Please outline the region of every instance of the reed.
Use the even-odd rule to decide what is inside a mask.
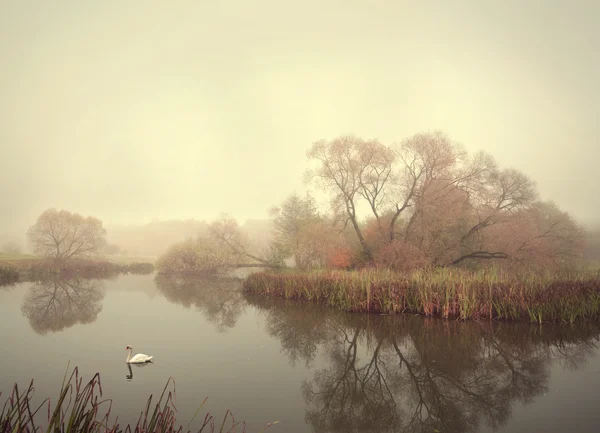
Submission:
[[[3,279],[9,272],[12,279],[24,281],[31,280],[38,280],[58,276],[68,278],[78,276],[86,278],[107,278],[123,274],[150,274],[154,272],[154,264],[145,262],[137,262],[124,264],[100,260],[72,259],[70,260],[58,260],[35,258],[37,259],[27,259],[8,261],[4,263],[0,261],[0,285],[3,284]]]
[[[174,403],[175,383],[174,378],[169,378],[157,402],[153,404],[150,396],[135,426],[127,425],[123,427],[119,425],[117,418],[113,423],[109,423],[112,406],[111,400],[102,398],[103,392],[99,373],[95,374],[91,380],[84,385],[76,366],[69,377],[66,373],[57,402],[52,409],[50,399],[45,399],[40,405],[32,405],[35,391],[33,379],[26,390],[20,391],[18,385],[14,385],[12,393],[7,398],[0,410],[0,433],[164,433],[181,433],[186,431],[204,404],[205,399],[186,428],[176,425],[176,408]],[[236,421],[228,409],[219,427],[218,433],[246,432],[245,423]],[[219,424],[210,413],[206,415],[198,432],[215,432]],[[273,422],[266,425],[263,431],[278,422]],[[38,423],[40,418],[45,419]]]
[[[11,285],[19,281],[19,274],[16,270],[11,267],[6,267],[0,266],[0,286],[7,285]]]
[[[294,299],[300,299],[318,302],[348,311],[384,314],[409,313],[453,319],[500,319],[535,322],[564,322],[569,323],[600,318],[600,273],[584,271],[553,273],[506,273],[496,269],[475,271],[453,268],[435,268],[420,270],[408,275],[386,270],[371,269],[356,271],[322,271],[311,273],[283,274],[264,272],[253,274],[244,281],[244,289],[246,293]]]

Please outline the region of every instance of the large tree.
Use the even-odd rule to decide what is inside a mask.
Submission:
[[[418,216],[417,203],[423,204],[425,200],[432,201],[444,196],[452,189],[478,190],[486,174],[495,167],[493,159],[485,154],[477,154],[470,159],[459,143],[455,143],[441,132],[429,134],[417,134],[395,145],[387,146],[376,140],[366,140],[353,136],[342,136],[329,141],[322,140],[315,143],[307,153],[308,159],[316,162],[317,166],[309,172],[308,178],[316,182],[318,186],[332,193],[332,200],[345,214],[347,222],[351,223],[361,244],[364,255],[372,258],[372,251],[361,229],[357,209],[362,201],[371,212],[381,236],[391,243],[397,236],[399,223],[404,216],[408,222],[405,226],[405,232],[410,230]],[[432,186],[436,186],[436,194],[428,193]]]
[[[30,227],[27,233],[35,254],[58,259],[68,259],[88,256],[99,251],[106,244],[106,231],[101,220],[92,216],[85,217],[79,214],[64,210],[48,209],[39,216],[36,223]]]
[[[322,140],[314,143],[306,155],[315,165],[307,177],[330,194],[333,208],[354,231],[364,258],[378,260],[395,252],[394,263],[416,250],[433,265],[457,264],[475,260],[508,259],[519,261],[564,263],[579,256],[582,248],[580,229],[567,214],[554,207],[538,203],[535,183],[516,169],[500,169],[492,157],[484,153],[468,154],[461,145],[440,132],[415,134],[397,144],[387,146],[376,140],[366,140],[353,136],[342,136],[329,141]],[[359,208],[371,215],[366,225],[361,222]]]
[[[238,267],[255,266],[279,267],[281,264],[278,260],[277,254],[269,250],[264,254],[253,251],[245,233],[241,229],[236,219],[223,215],[219,219],[213,222],[209,226],[209,238],[216,243],[221,250],[226,252],[234,257]]]

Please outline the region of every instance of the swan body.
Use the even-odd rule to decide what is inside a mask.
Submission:
[[[145,363],[152,362],[153,356],[149,356],[145,354],[137,354],[132,357],[132,346],[127,346],[126,349],[128,352],[128,357],[127,355],[126,363],[130,364],[133,363],[135,364],[140,363]]]

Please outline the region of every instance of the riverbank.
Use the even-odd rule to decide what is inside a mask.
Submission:
[[[377,270],[347,271],[283,274],[264,272],[253,274],[246,279],[243,286],[245,293],[291,299],[299,299],[317,302],[347,311],[386,314],[408,313],[442,317],[449,319],[495,319],[527,321],[535,323],[552,322],[574,323],[585,320],[598,320],[600,316],[600,272],[583,271],[556,274],[548,273],[538,273],[511,275],[495,271],[468,271],[450,268],[417,271],[409,275]]]
[[[31,256],[0,256],[0,284],[10,284],[22,281],[29,281],[52,276],[79,276],[89,278],[104,278],[123,273],[148,274],[154,271],[154,264],[147,262],[116,262],[103,259],[73,259],[61,261]]]

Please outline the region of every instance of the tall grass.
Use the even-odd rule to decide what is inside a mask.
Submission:
[[[125,273],[128,274],[149,274],[155,271],[153,263],[137,262],[124,264],[105,261],[77,259],[64,260],[42,259],[38,258],[33,260],[24,260],[6,261],[8,266],[4,266],[0,261],[0,283],[1,285],[3,276],[9,269],[12,274],[12,277],[18,279],[38,280],[56,276],[65,277],[71,277],[78,276],[88,278],[106,278]]]
[[[176,408],[174,403],[175,381],[171,377],[167,382],[157,402],[153,406],[151,394],[135,426],[127,425],[123,428],[117,421],[109,423],[112,406],[111,400],[102,399],[102,387],[99,373],[95,374],[85,386],[76,366],[68,378],[66,374],[56,403],[52,410],[50,399],[46,399],[35,407],[32,402],[35,391],[33,379],[27,389],[21,392],[16,384],[0,410],[0,433],[133,433],[181,433],[187,430],[193,419],[184,430],[182,426],[176,427]],[[218,433],[246,433],[245,423],[236,421],[228,409],[220,425],[210,413],[206,415],[198,432],[216,432],[215,428],[219,427]],[[43,418],[47,412],[47,421],[37,422],[39,418]],[[277,423],[268,423],[262,431]],[[195,417],[205,403],[205,399],[194,416]]]
[[[320,302],[330,306],[350,311],[392,314],[397,313],[412,313],[456,319],[503,319],[536,322],[561,322],[572,323],[582,320],[600,318],[600,274],[585,271],[554,273],[531,273],[509,274],[498,270],[468,271],[454,268],[425,269],[406,275],[387,270],[337,271],[325,271],[313,273],[283,274],[264,272],[251,275],[244,281],[244,289],[247,293]]]

